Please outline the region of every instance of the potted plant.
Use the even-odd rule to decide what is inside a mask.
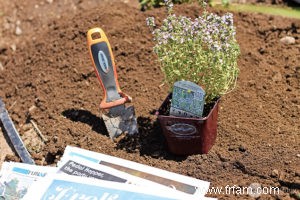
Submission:
[[[212,146],[216,138],[217,124],[218,105],[220,97],[235,88],[238,72],[237,59],[240,53],[238,44],[235,38],[236,34],[235,28],[233,22],[233,15],[230,13],[220,16],[206,11],[204,2],[202,14],[193,20],[185,16],[177,16],[172,12],[173,5],[170,0],[165,0],[165,4],[167,8],[168,15],[162,22],[161,26],[157,27],[153,17],[147,18],[147,24],[150,28],[154,37],[155,44],[154,51],[157,55],[167,84],[172,85],[177,81],[184,80],[190,81],[204,88],[206,94],[205,96],[204,115],[200,118],[195,118],[177,117],[169,115],[170,101],[172,97],[172,93],[169,94],[158,110],[157,115],[168,145],[170,151],[176,154],[184,155],[202,153],[207,153]]]

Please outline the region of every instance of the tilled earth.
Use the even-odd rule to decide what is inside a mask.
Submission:
[[[236,90],[221,98],[218,123],[218,136],[215,144],[208,154],[179,157],[168,152],[154,113],[168,94],[169,87],[163,84],[163,75],[152,50],[153,44],[151,34],[146,25],[145,20],[147,16],[155,16],[159,22],[165,17],[165,9],[161,8],[143,12],[138,9],[137,2],[129,1],[46,1],[42,4],[38,1],[1,1],[2,38],[0,45],[0,95],[3,99],[13,120],[36,163],[40,165],[54,165],[60,158],[67,144],[115,156],[204,180],[210,181],[213,187],[237,186],[244,187],[256,182],[265,187],[280,187],[280,194],[261,195],[258,199],[292,199],[296,197],[300,187],[300,136],[300,20],[255,14],[234,13],[238,41],[241,49],[239,61],[240,73]],[[93,27],[102,27],[109,38],[116,61],[120,85],[123,91],[133,97],[140,132],[139,136],[122,138],[117,142],[111,141],[101,119],[99,104],[102,98],[102,92],[92,67],[86,43],[86,31]],[[175,7],[176,13],[193,17],[199,15],[201,10],[196,4],[188,5],[183,4]],[[208,194],[221,199],[254,199],[248,195],[220,194]],[[286,36],[295,37],[295,44],[284,44],[279,40]],[[43,135],[43,139],[37,135],[32,123],[37,125]],[[8,154],[6,160],[18,160],[16,156]]]

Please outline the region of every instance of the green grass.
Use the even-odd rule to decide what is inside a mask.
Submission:
[[[231,11],[246,12],[251,12],[267,14],[272,15],[279,15],[284,17],[295,18],[300,19],[300,7],[296,7],[290,8],[292,7],[283,8],[285,7],[269,6],[262,5],[242,4],[229,4],[229,6],[225,7],[222,6],[216,2],[213,1],[212,4],[214,7]]]

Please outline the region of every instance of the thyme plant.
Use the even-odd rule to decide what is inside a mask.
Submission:
[[[235,87],[238,73],[237,59],[240,53],[238,44],[235,38],[236,32],[233,22],[233,14],[227,13],[223,16],[219,16],[213,13],[208,13],[205,9],[202,15],[193,20],[185,16],[177,16],[172,12],[173,5],[170,0],[164,0],[167,7],[168,16],[163,21],[160,27],[156,26],[154,17],[147,18],[147,24],[150,28],[154,37],[155,42],[154,51],[158,56],[161,66],[162,72],[164,73],[166,82],[172,85],[177,81],[182,80],[189,80],[203,87],[206,92],[206,103],[210,102],[214,99],[230,91]]]

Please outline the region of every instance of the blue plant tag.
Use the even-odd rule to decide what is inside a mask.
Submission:
[[[189,81],[177,81],[179,82],[175,82],[173,89],[172,98],[171,102],[170,115],[182,117],[202,117],[205,100],[205,92],[201,87],[194,83]]]

